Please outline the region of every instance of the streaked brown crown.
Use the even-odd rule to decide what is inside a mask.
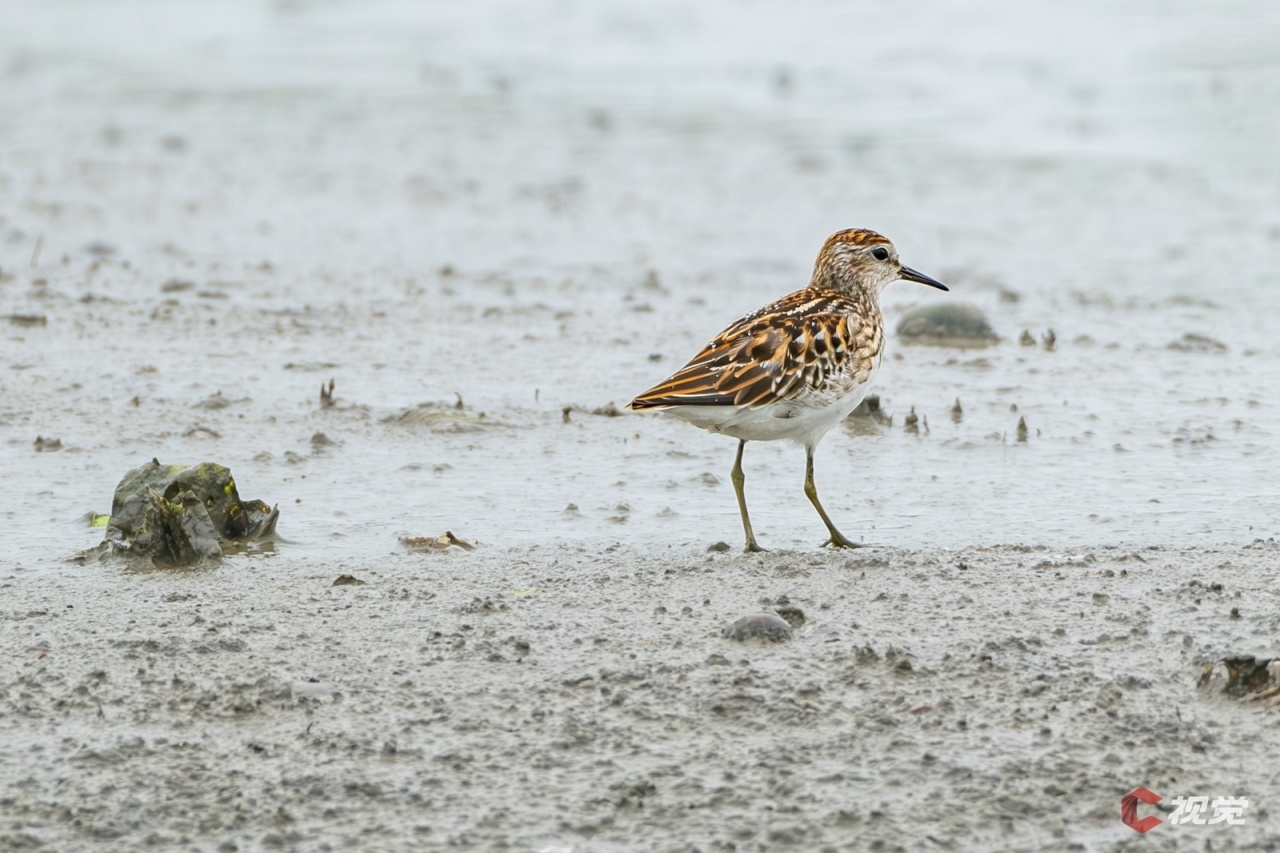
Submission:
[[[867,229],[852,228],[839,231],[828,237],[819,253],[820,257],[831,249],[834,244],[849,244],[857,246],[871,246],[877,244],[891,244],[887,238],[877,232]]]

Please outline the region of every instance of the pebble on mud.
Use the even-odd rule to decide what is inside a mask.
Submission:
[[[919,434],[919,417],[912,406],[904,421],[904,431],[910,434]]]
[[[877,432],[880,427],[891,426],[893,418],[882,409],[880,396],[876,394],[868,394],[848,416],[846,420],[856,433],[867,434]]]
[[[756,613],[738,619],[724,628],[721,633],[724,638],[740,642],[755,640],[776,643],[788,641],[792,638],[792,626],[783,618],[775,613]]]
[[[342,574],[335,579],[331,585],[334,586],[359,585],[366,585],[365,581],[361,580],[350,574]]]
[[[965,303],[939,303],[912,308],[905,312],[897,327],[897,336],[906,343],[965,348],[981,348],[997,343],[999,339],[984,314],[975,306]]]
[[[1216,340],[1203,335],[1192,333],[1186,333],[1179,339],[1168,344],[1167,349],[1178,351],[1196,353],[1223,353],[1227,351],[1227,346]]]
[[[322,432],[315,432],[309,440],[313,450],[317,450],[326,447],[336,446],[340,443],[330,438]]]

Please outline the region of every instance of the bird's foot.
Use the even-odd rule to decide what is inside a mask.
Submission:
[[[744,553],[767,553],[767,549],[760,547],[753,537],[752,539],[747,540],[744,549]]]
[[[824,542],[822,547],[841,548],[847,548],[852,549],[854,548],[865,547],[860,544],[849,540],[837,531],[832,531],[830,538]]]

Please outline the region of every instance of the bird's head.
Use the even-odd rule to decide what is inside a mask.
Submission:
[[[949,290],[944,284],[901,263],[895,248],[889,240],[876,232],[865,229],[847,229],[834,234],[826,240],[816,260],[811,286],[824,287],[851,293],[863,291],[877,296],[889,283],[900,279],[918,282],[945,291]]]

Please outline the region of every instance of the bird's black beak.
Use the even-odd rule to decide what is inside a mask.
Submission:
[[[909,267],[903,266],[900,271],[900,279],[917,282],[945,291],[949,291],[948,287],[940,282],[932,278]]]

